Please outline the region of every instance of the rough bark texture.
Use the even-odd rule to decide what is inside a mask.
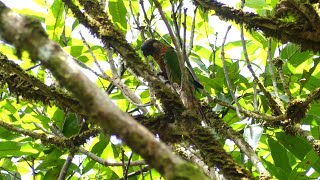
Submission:
[[[6,42],[14,45],[20,52],[24,50],[28,51],[33,60],[39,60],[50,70],[63,86],[67,88],[79,101],[93,122],[97,123],[106,131],[110,130],[124,140],[132,149],[140,154],[149,163],[168,179],[206,179],[205,175],[197,169],[191,164],[185,162],[177,156],[173,155],[165,145],[157,140],[148,130],[131,118],[128,114],[124,113],[117,108],[103,91],[96,86],[82,73],[78,64],[55,43],[49,40],[40,23],[31,19],[19,15],[6,8],[4,4],[0,2],[0,33]]]

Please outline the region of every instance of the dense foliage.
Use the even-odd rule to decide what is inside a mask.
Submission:
[[[23,7],[9,1],[1,1],[16,13],[27,17],[23,28],[34,28],[30,34],[47,34],[49,39],[55,42],[81,66],[83,72],[101,89],[106,92],[114,104],[150,130],[156,137],[171,147],[171,151],[194,164],[211,179],[232,179],[271,178],[283,180],[290,179],[315,179],[320,176],[320,127],[319,81],[320,75],[319,60],[320,30],[319,3],[307,0],[303,2],[292,0],[246,0],[244,4],[239,0],[221,2],[200,0],[172,0],[168,1],[136,0],[32,0]],[[121,139],[121,129],[115,132],[103,125],[103,120],[97,121],[87,108],[73,91],[61,81],[60,76],[48,70],[46,62],[39,58],[34,51],[10,41],[4,25],[4,20],[0,18],[0,36],[5,37],[0,46],[0,179],[23,179],[30,176],[36,179],[146,179],[162,179],[169,170],[153,166],[162,162],[140,153],[145,149],[158,150],[146,145],[137,150],[127,139]],[[187,90],[165,82],[156,63],[151,57],[143,57],[140,47],[145,40],[152,38],[169,44],[187,60],[186,65],[205,88],[188,94]],[[191,106],[186,100],[197,99]],[[25,43],[38,43],[24,38]],[[73,79],[76,84],[83,79]],[[137,128],[128,126],[126,131]],[[1,4],[0,14],[5,12]],[[13,34],[21,32],[14,28]],[[202,115],[196,108],[201,108]],[[189,173],[194,172],[190,166]]]

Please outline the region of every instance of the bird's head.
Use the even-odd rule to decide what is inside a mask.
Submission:
[[[162,44],[160,41],[153,39],[149,39],[147,40],[141,45],[141,49],[143,53],[144,57],[145,56],[153,55]]]

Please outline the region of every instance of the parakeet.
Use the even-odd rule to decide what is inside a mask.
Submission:
[[[181,68],[180,70],[179,62],[176,51],[171,46],[164,44],[157,40],[153,39],[149,39],[144,42],[141,47],[144,56],[147,56],[151,55],[157,63],[159,66],[161,70],[164,77],[170,81],[170,83],[176,83],[181,86]],[[195,89],[200,88],[198,89],[203,89],[203,86],[197,81],[194,78],[190,72],[189,68],[189,81],[194,85]]]

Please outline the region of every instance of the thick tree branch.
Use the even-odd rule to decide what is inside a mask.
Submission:
[[[110,20],[108,14],[103,11],[98,3],[88,0],[79,0],[80,4],[85,8],[85,13],[82,12],[78,6],[77,6],[69,0],[63,0],[80,22],[90,30],[93,35],[100,38],[105,47],[111,47],[118,53],[122,56],[125,63],[129,71],[135,75],[140,76],[147,80],[149,84],[148,85],[154,90],[157,97],[161,100],[165,113],[170,114],[174,113],[179,114],[184,107],[178,95],[169,88],[148,68],[149,66],[144,63],[131,45],[127,43],[125,38],[122,33],[115,28],[113,24]]]
[[[214,10],[216,15],[226,20],[231,20],[238,24],[243,23],[246,25],[246,29],[251,30],[260,30],[268,36],[279,39],[284,42],[288,42],[288,41],[300,44],[303,49],[309,49],[317,52],[320,51],[320,29],[311,29],[307,27],[309,22],[302,22],[305,24],[297,23],[293,23],[284,21],[279,18],[275,16],[267,17],[260,16],[256,14],[252,13],[248,13],[238,9],[231,8],[226,5],[215,0],[208,1],[204,0],[194,0],[197,4],[206,10]],[[304,14],[314,14],[310,12],[310,6],[306,5],[302,5],[299,1],[300,6],[299,8],[302,12],[301,16],[307,17],[316,28],[319,23],[319,17],[310,16]],[[295,3],[295,0],[289,0]],[[309,8],[309,11],[304,11]],[[312,9],[313,13],[316,10]]]
[[[12,44],[20,51],[27,50],[32,60],[40,60],[66,88],[74,94],[86,111],[89,117],[91,117],[93,122],[100,125],[105,132],[111,131],[124,140],[133,150],[137,152],[149,163],[168,179],[186,178],[187,179],[207,179],[202,173],[192,165],[185,162],[176,156],[172,154],[164,144],[160,142],[145,128],[132,119],[129,115],[123,112],[115,106],[104,92],[96,86],[82,73],[78,64],[55,43],[49,40],[41,25],[38,21],[18,15],[9,9],[0,1],[0,34],[7,43]],[[118,44],[117,48],[123,48]],[[124,54],[125,57],[130,54]]]
[[[7,83],[10,91],[18,95],[20,95],[24,98],[31,101],[39,101],[43,103],[48,105],[53,104],[57,105],[61,109],[68,110],[77,113],[81,115],[86,116],[84,109],[80,106],[79,102],[69,95],[54,87],[53,86],[49,87],[42,82],[36,78],[32,76],[27,73],[16,64],[8,60],[6,56],[4,56],[0,51],[0,81],[3,83]]]

